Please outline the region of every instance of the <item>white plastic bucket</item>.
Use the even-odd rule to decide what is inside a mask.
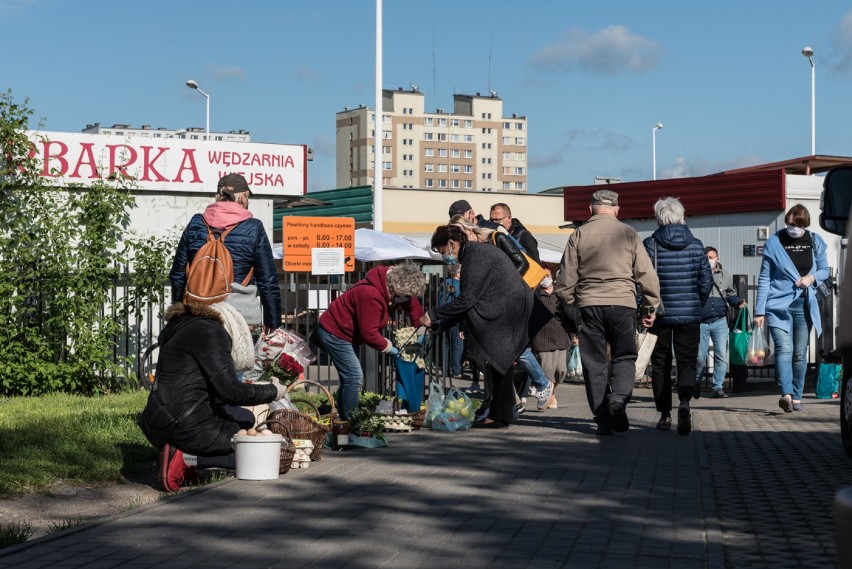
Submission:
[[[235,450],[236,472],[236,478],[244,480],[272,480],[277,479],[279,475],[280,455],[283,436],[278,434],[273,435],[257,436],[242,435],[233,437],[232,442]]]

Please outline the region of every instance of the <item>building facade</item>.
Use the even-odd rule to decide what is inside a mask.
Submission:
[[[426,113],[424,95],[414,86],[411,90],[384,90],[382,107],[383,135],[381,166],[383,187],[410,189],[419,188],[440,190],[527,193],[527,118],[520,116],[503,117],[503,101],[493,92],[487,96],[454,94],[454,106],[452,114],[440,109],[433,113]],[[339,188],[372,185],[374,178],[375,113],[365,105],[352,109],[346,108],[336,116],[336,184]]]
[[[161,127],[153,128],[149,125],[142,125],[138,128],[125,124],[115,124],[109,127],[103,126],[99,123],[89,124],[80,132],[87,134],[97,134],[119,136],[133,136],[145,138],[175,138],[189,140],[205,140],[206,133],[205,129],[194,127],[186,129],[171,130]],[[210,140],[222,142],[251,142],[250,132],[245,130],[239,130],[226,133],[210,132]]]

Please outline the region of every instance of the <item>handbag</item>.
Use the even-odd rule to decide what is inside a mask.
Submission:
[[[547,274],[547,271],[537,262],[524,252],[522,252],[529,265],[529,268],[523,276],[524,281],[532,290],[536,289]]]
[[[747,307],[743,307],[739,312],[736,319],[734,329],[729,332],[729,345],[730,361],[732,365],[738,365],[743,366],[747,365],[747,358],[751,333],[750,328],[750,314]]]
[[[634,380],[638,381],[642,379],[646,373],[652,353],[657,341],[657,336],[649,331],[637,332],[636,337],[637,355]]]
[[[665,309],[663,303],[662,296],[661,292],[658,306],[655,309],[655,318],[659,318],[665,316]],[[654,260],[653,265],[656,273],[657,267],[657,243],[654,239]]]
[[[232,283],[231,288],[232,292],[226,297],[225,302],[237,310],[244,318],[249,327],[262,325],[262,312],[256,284],[248,284],[251,280],[253,276],[253,268],[251,268],[245,279],[240,283]]]
[[[829,297],[833,295],[836,287],[836,284],[832,275],[829,275],[816,289],[815,293],[817,301],[822,301]]]
[[[842,374],[842,367],[840,364],[821,362],[819,368],[815,394],[817,398],[824,399],[836,398],[840,389]]]
[[[727,321],[729,330],[732,330],[734,328],[737,315],[737,309],[732,306],[728,301],[720,287],[716,283],[713,279],[713,284],[719,293],[721,298],[725,301],[726,313],[726,321]]]

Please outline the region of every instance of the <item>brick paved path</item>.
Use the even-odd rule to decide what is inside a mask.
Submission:
[[[325,454],[322,461],[267,483],[231,480],[119,515],[97,525],[75,528],[0,552],[0,567],[171,568],[421,568],[672,568],[833,567],[831,504],[835,489],[852,483],[852,462],[843,455],[837,432],[838,402],[806,399],[806,413],[783,415],[774,395],[746,395],[725,400],[702,399],[694,404],[695,432],[687,438],[653,429],[657,418],[649,389],[637,389],[628,412],[632,425],[630,433],[601,438],[594,434],[581,386],[561,386],[558,391],[559,410],[524,413],[521,424],[506,431],[484,430],[450,434],[425,431],[390,436],[390,448]]]

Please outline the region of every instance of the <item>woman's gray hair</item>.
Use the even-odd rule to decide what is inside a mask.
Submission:
[[[390,268],[387,273],[387,284],[394,294],[410,296],[422,296],[425,290],[427,283],[427,279],[417,264],[412,262],[406,262]]]
[[[680,201],[676,198],[670,197],[666,197],[658,200],[654,205],[655,216],[659,226],[678,224],[685,224],[685,210]]]
[[[498,231],[503,230],[504,233],[508,233],[503,226],[500,226],[496,229],[481,227],[472,222],[460,215],[455,215],[451,220],[451,225],[454,225],[472,232],[477,236],[477,241],[486,242],[490,239],[491,234]]]

